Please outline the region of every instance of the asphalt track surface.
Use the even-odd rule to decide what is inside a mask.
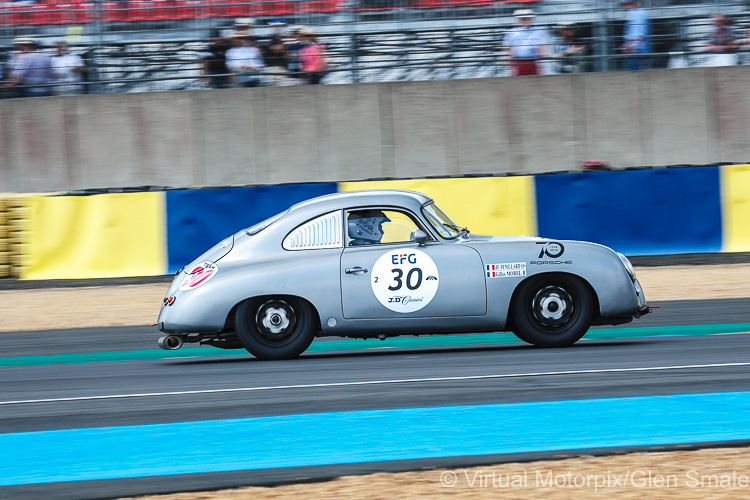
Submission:
[[[615,328],[595,329],[574,347],[563,349],[537,349],[514,340],[510,333],[501,343],[498,336],[458,336],[358,341],[320,340],[297,361],[261,362],[239,352],[205,348],[184,348],[174,353],[154,350],[158,332],[152,327],[135,327],[0,333],[0,435],[41,431],[92,429],[159,424],[214,422],[217,433],[242,420],[261,417],[293,419],[304,413],[349,412],[357,418],[377,410],[402,411],[430,408],[451,412],[455,407],[515,408],[518,403],[544,404],[550,402],[639,397],[642,405],[652,404],[651,396],[725,393],[745,405],[744,392],[750,389],[750,299],[664,302],[660,310],[631,324]],[[94,498],[321,479],[347,474],[441,466],[463,466],[558,456],[567,452],[563,445],[551,452],[473,453],[458,456],[391,460],[265,468],[245,470],[218,467],[210,472],[173,475],[157,470],[154,476],[2,486],[0,492],[2,498]],[[712,441],[736,444],[750,439],[742,427]],[[380,425],[388,429],[391,419],[403,418],[403,413],[385,414]],[[672,444],[668,440],[634,447],[639,450]],[[607,453],[610,448],[596,445],[586,453]],[[379,428],[365,428],[364,433],[377,434]],[[528,433],[535,433],[532,421]]]

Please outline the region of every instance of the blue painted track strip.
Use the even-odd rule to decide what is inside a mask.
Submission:
[[[750,392],[719,393],[487,405],[437,407],[325,413],[148,425],[0,434],[0,485],[7,485],[256,469],[442,457],[721,441],[750,439]]]

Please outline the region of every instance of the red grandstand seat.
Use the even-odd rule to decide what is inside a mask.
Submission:
[[[119,2],[111,1],[107,1],[102,4],[102,17],[104,21],[109,22],[117,22],[122,21],[126,19],[126,13]]]
[[[255,15],[258,11],[258,5],[249,1],[241,0],[227,0],[227,11],[229,16],[235,17],[239,17],[251,15]]]
[[[46,18],[44,24],[59,24],[63,22],[63,13],[59,4],[57,0],[48,0],[44,2],[44,4],[38,6],[43,6],[46,11]]]
[[[449,0],[415,0],[414,7],[417,8],[438,8],[446,6],[446,1],[451,1]]]
[[[27,7],[19,6],[9,8],[11,23],[15,25],[22,25],[29,24],[31,19],[30,12]]]
[[[248,3],[242,7],[245,13],[244,15],[257,16],[263,16],[268,3],[272,0],[242,0]]]
[[[29,20],[29,24],[36,25],[47,24],[51,24],[51,19],[53,15],[47,5],[42,4],[38,4],[26,7],[30,10]]]
[[[342,0],[311,0],[303,2],[303,12],[310,12],[321,13],[336,12],[341,10]]]
[[[95,9],[95,3],[88,3],[80,3],[72,7],[74,7],[73,11],[74,15],[75,23],[85,23],[94,22],[96,14]]]
[[[199,17],[198,3],[191,1],[180,1],[175,3],[175,8],[173,14],[173,18],[178,19],[193,19]]]
[[[150,11],[149,19],[156,20],[164,20],[171,19],[171,12],[174,2],[169,0],[154,0],[153,5],[154,9]]]
[[[222,17],[225,11],[225,7],[221,1],[217,0],[206,0],[206,7],[209,17]]]
[[[151,2],[141,1],[130,1],[128,5],[129,8],[126,11],[126,19],[129,21],[143,21],[148,19],[148,14],[149,14],[147,9],[151,6]]]
[[[75,23],[76,12],[75,5],[68,0],[61,0],[56,3],[55,8],[58,9],[58,19],[61,24],[70,24]]]
[[[260,5],[261,9],[258,15],[269,16],[274,16],[294,14],[295,12],[295,6],[297,2],[279,1],[263,1]]]

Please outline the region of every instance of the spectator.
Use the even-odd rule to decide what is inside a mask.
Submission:
[[[20,54],[14,59],[9,80],[4,86],[16,87],[16,97],[37,97],[50,96],[51,92],[48,86],[52,80],[52,73],[50,57],[39,51],[37,42],[30,38],[19,38],[14,41],[14,46],[20,50]],[[17,88],[21,86],[33,86],[33,87]]]
[[[319,84],[325,75],[325,71],[328,69],[328,65],[325,44],[318,43],[315,31],[311,28],[303,28],[300,32],[304,40],[304,44],[300,51],[300,56],[302,67],[302,71],[306,73],[304,76],[308,84]]]
[[[503,58],[510,58],[510,70],[512,76],[519,76],[538,75],[542,73],[540,61],[549,55],[550,38],[546,30],[542,28],[538,28],[533,25],[534,12],[530,9],[515,10],[514,15],[519,25],[508,32],[503,41]]]
[[[283,40],[283,33],[285,28],[287,24],[285,19],[275,19],[268,22],[268,24],[271,28],[272,31],[270,39]]]
[[[571,22],[563,22],[558,25],[556,30],[559,38],[558,42],[554,47],[554,52],[553,56],[556,60],[556,73],[576,73],[581,71],[582,61],[578,58],[583,55],[586,49],[586,45],[576,38],[576,26]]]
[[[220,35],[217,30],[211,40],[211,44],[208,49],[209,53],[203,60],[203,73],[208,76],[208,84],[212,89],[229,88],[231,83],[229,75],[230,71],[227,66],[226,53],[232,46],[228,40]]]
[[[286,78],[287,68],[287,58],[286,47],[283,37],[283,29],[287,24],[282,18],[268,22],[272,29],[272,34],[269,40],[263,46],[263,53],[265,64],[268,70],[271,81],[274,86],[286,85],[287,77]]]
[[[253,29],[256,24],[256,20],[253,18],[246,17],[248,18],[239,18],[235,19],[235,34],[253,35]]]
[[[627,11],[624,38],[624,43],[621,47],[622,53],[637,56],[626,58],[623,63],[623,69],[628,70],[633,70],[650,69],[651,65],[650,58],[642,56],[638,57],[639,54],[647,54],[651,53],[651,31],[650,20],[647,13],[639,1],[625,0],[620,3]]]
[[[709,40],[705,47],[706,50],[711,53],[708,65],[715,66],[736,65],[738,62],[738,56],[735,52],[739,45],[737,38],[729,22],[727,16],[719,14],[711,17],[714,26],[710,35]]]
[[[290,37],[286,40],[287,68],[291,74],[289,79],[291,84],[299,83],[303,83],[299,74],[302,70],[302,64],[300,56],[300,52],[304,44],[304,38],[300,32],[304,29],[299,26],[292,26],[290,29]]]
[[[260,75],[256,74],[248,74],[262,71],[265,67],[260,49],[255,44],[255,40],[253,37],[243,33],[236,33],[233,35],[234,43],[234,47],[230,48],[226,53],[226,64],[229,69],[237,74],[236,78],[237,86],[246,87],[256,87],[260,85]]]
[[[55,95],[73,95],[82,93],[84,86],[81,84],[85,70],[85,65],[83,59],[78,55],[70,53],[67,43],[60,42],[56,44],[57,54],[51,58],[52,73],[54,78],[54,83],[64,83],[68,84],[53,87],[53,91]]]

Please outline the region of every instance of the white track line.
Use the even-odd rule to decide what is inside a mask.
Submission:
[[[356,386],[454,381],[513,378],[608,373],[640,372],[674,370],[709,368],[736,367],[750,366],[750,362],[729,363],[647,367],[600,369],[542,372],[500,374],[467,376],[382,380],[291,385],[198,390],[150,393],[121,394],[96,396],[87,396],[60,398],[0,401],[0,405],[8,405],[83,401],[134,398],[210,394],[295,389],[301,389]]]

